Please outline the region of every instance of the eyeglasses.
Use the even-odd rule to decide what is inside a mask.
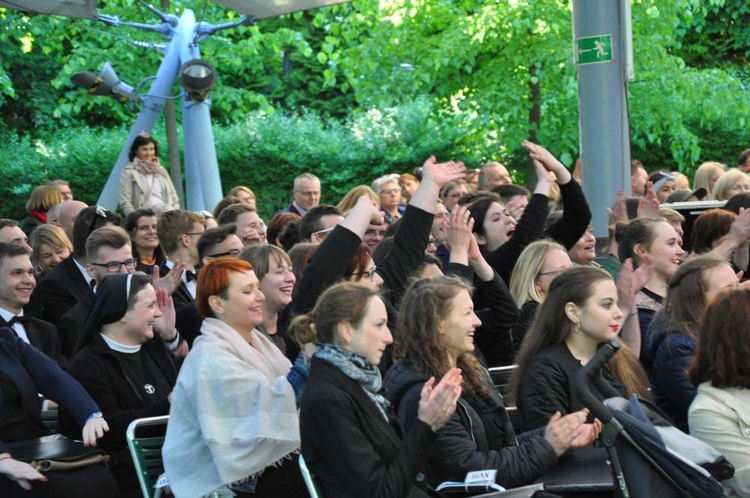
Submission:
[[[401,192],[401,188],[392,188],[390,189],[384,189],[380,191],[381,194],[385,194],[387,195],[399,193]]]
[[[297,193],[306,197],[318,197],[322,194],[321,193],[320,191],[306,191],[306,192],[295,190]]]
[[[134,270],[136,267],[137,261],[134,257],[120,262],[114,261],[109,262],[105,263],[89,263],[93,266],[105,267],[109,273],[118,273],[123,266],[128,270]]]
[[[374,276],[376,272],[378,266],[374,266],[368,270],[361,272],[352,273],[352,276],[363,278],[367,276],[370,281],[374,281]]]
[[[186,233],[183,235],[192,236],[197,235],[201,236],[206,232],[188,232],[190,233]]]
[[[335,226],[333,227],[332,227],[313,232],[316,236],[317,234],[320,239],[324,239],[330,232],[334,230]]]
[[[216,258],[228,256],[235,257],[239,255],[241,251],[241,250],[237,249],[233,249],[228,251],[220,253],[208,255],[206,257],[212,258]]]
[[[539,273],[540,278],[542,276],[548,276],[550,275],[557,276],[561,273],[567,269],[568,268],[564,268],[562,269],[552,271],[542,272]]]

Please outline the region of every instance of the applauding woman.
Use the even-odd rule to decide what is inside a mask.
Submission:
[[[382,390],[382,382],[378,366],[386,346],[393,341],[387,325],[386,308],[375,287],[364,283],[345,282],[332,287],[323,294],[310,314],[297,317],[292,325],[292,332],[299,342],[307,342],[317,334],[318,346],[312,360],[310,376],[302,401],[301,412],[302,455],[321,486],[324,496],[397,498],[435,496],[424,482],[417,482],[416,478],[425,463],[438,429],[444,425],[454,411],[460,392],[461,373],[457,368],[448,369],[438,385],[433,378],[428,379],[419,391],[414,423],[403,435],[403,442],[391,423],[389,404]]]
[[[400,426],[409,431],[417,420],[419,394],[429,377],[439,378],[458,366],[463,373],[463,387],[456,412],[440,431],[429,455],[426,471],[428,482],[434,485],[444,481],[463,481],[468,472],[489,469],[497,469],[497,483],[508,488],[529,484],[557,463],[557,458],[570,447],[590,444],[596,436],[597,427],[584,424],[586,413],[582,411],[563,417],[556,413],[545,428],[517,436],[502,399],[493,386],[486,371],[474,356],[474,332],[482,323],[474,312],[470,286],[458,278],[442,276],[415,282],[406,293],[399,314],[397,357],[405,358],[390,369],[385,381],[397,410]]]

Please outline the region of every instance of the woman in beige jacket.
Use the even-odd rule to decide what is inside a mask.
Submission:
[[[137,209],[148,208],[154,210],[157,214],[174,209],[179,209],[179,199],[167,171],[160,165],[158,157],[158,145],[155,139],[146,132],[142,132],[133,141],[129,155],[130,162],[123,170],[120,177],[120,187],[119,202],[122,209],[126,215]]]
[[[690,434],[714,447],[735,467],[734,478],[722,482],[725,497],[750,497],[750,363],[748,359],[750,352],[750,337],[747,333],[747,324],[750,319],[750,290],[740,289],[731,291],[717,298],[706,310],[700,329],[699,345],[690,373],[690,381],[698,387],[697,394],[690,407],[688,412]]]

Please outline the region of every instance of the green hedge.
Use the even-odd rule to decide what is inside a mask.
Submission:
[[[368,184],[381,174],[409,172],[432,153],[440,160],[453,159],[462,160],[471,168],[479,167],[487,157],[504,161],[509,165],[517,182],[523,182],[527,154],[513,150],[507,157],[495,157],[496,151],[490,142],[472,146],[463,142],[469,125],[464,116],[441,113],[427,99],[419,99],[396,108],[370,111],[344,121],[325,120],[313,113],[298,115],[279,113],[268,115],[259,112],[249,115],[243,124],[214,125],[215,142],[224,192],[237,185],[247,185],[255,191],[259,199],[259,210],[266,219],[289,202],[293,178],[302,172],[311,171],[323,180],[323,202],[334,203],[350,188],[361,183]],[[77,199],[92,204],[96,201],[129,131],[125,128],[113,129],[78,128],[59,130],[42,138],[19,137],[0,130],[0,196],[5,200],[0,206],[0,217],[23,218],[26,199],[34,187],[56,178],[68,179]],[[689,130],[698,137],[701,150],[699,160],[684,170],[689,174],[704,160],[718,160],[734,166],[739,152],[750,145],[750,134],[741,126],[729,123],[709,129],[696,122],[688,122]],[[632,157],[641,159],[650,170],[674,167],[670,143],[665,139],[640,148],[633,146]],[[165,139],[162,124],[153,131],[162,146],[161,157],[166,160]]]
[[[247,185],[258,194],[260,212],[266,218],[289,203],[293,178],[304,171],[313,172],[323,180],[323,202],[335,203],[349,188],[361,183],[369,184],[373,179],[385,173],[410,171],[432,153],[442,160],[448,159],[463,129],[458,116],[438,114],[426,100],[418,100],[400,107],[381,111],[374,110],[346,121],[324,120],[315,114],[293,115],[278,113],[267,115],[260,113],[249,115],[245,123],[213,127],[224,192],[236,185]],[[90,204],[96,201],[128,133],[127,129],[96,129],[83,128],[61,130],[42,139],[12,136],[0,137],[0,157],[13,158],[8,165],[1,168],[4,181],[0,185],[0,195],[6,200],[0,208],[0,216],[21,219],[24,215],[24,203],[34,187],[56,178],[68,180],[76,198]],[[153,133],[162,146],[161,157],[166,158],[164,132],[156,128]],[[466,161],[479,160],[469,156]]]

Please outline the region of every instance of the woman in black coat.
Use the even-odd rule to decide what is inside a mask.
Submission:
[[[397,357],[406,357],[392,367],[386,378],[386,385],[398,414],[400,426],[410,432],[416,421],[417,395],[430,375],[438,378],[457,366],[463,373],[462,393],[455,413],[437,433],[437,440],[429,455],[426,471],[427,481],[434,486],[444,481],[463,481],[468,472],[489,469],[497,469],[496,482],[505,487],[515,487],[531,483],[557,463],[557,459],[569,448],[589,445],[597,435],[597,427],[584,424],[586,412],[576,412],[564,417],[557,413],[545,427],[517,437],[502,399],[492,385],[485,369],[481,367],[474,355],[474,330],[482,324],[474,312],[470,286],[463,281],[452,277],[437,277],[413,283],[406,294],[399,313]]]
[[[378,365],[386,346],[393,341],[387,326],[387,309],[374,286],[362,283],[345,282],[331,287],[321,296],[312,313],[295,318],[290,332],[302,343],[309,342],[317,334],[318,346],[311,362],[310,373],[301,403],[300,422],[303,456],[326,496],[347,497],[379,497],[388,498],[433,496],[432,490],[417,479],[439,429],[453,413],[460,393],[460,370],[451,368],[437,386],[430,378],[420,392],[416,419],[410,430],[402,435],[393,427],[388,403],[382,392],[382,382]]]

